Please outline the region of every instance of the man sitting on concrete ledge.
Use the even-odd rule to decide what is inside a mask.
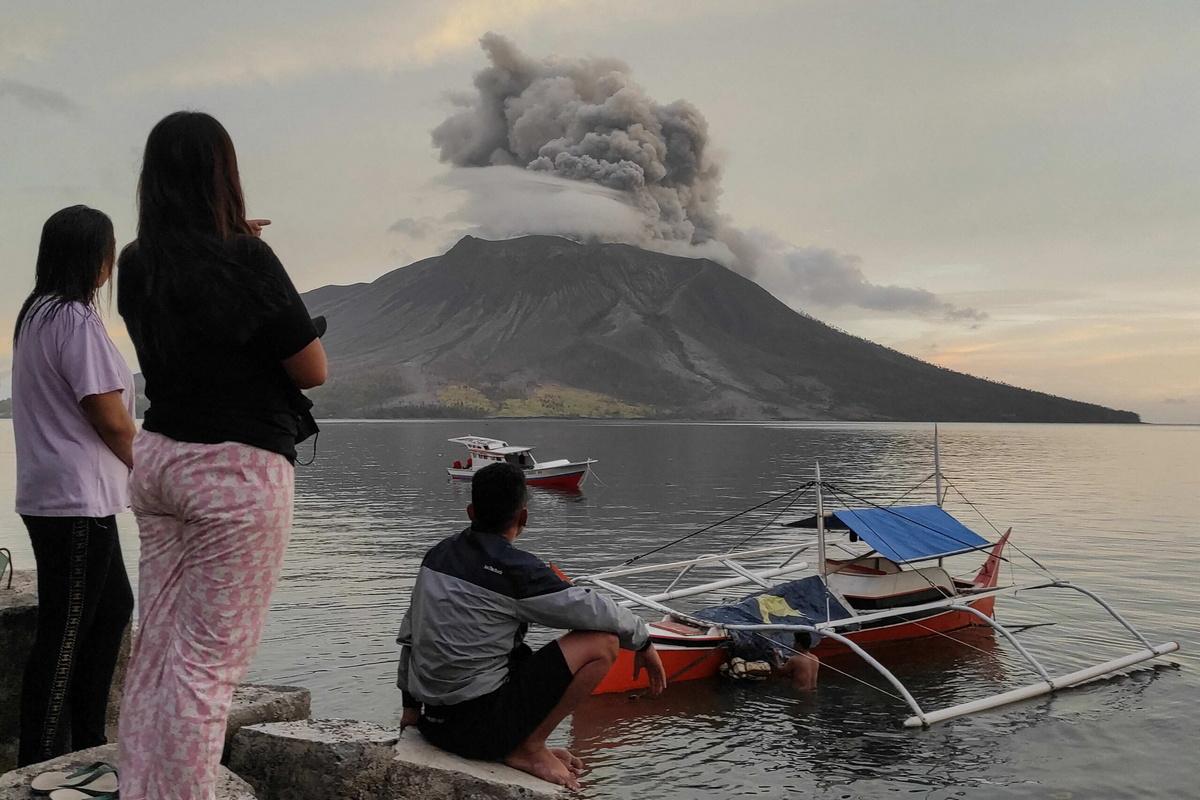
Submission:
[[[644,620],[591,589],[572,586],[538,558],[512,545],[528,522],[527,491],[522,470],[502,462],[480,470],[473,476],[471,504],[466,508],[472,526],[432,547],[425,555],[398,638],[402,648],[397,681],[405,702],[401,728],[415,724],[432,744],[467,758],[497,760],[551,782],[577,789],[583,762],[563,748],[547,748],[547,737],[603,679],[622,648],[636,650],[635,675],[647,669],[653,694],[659,694],[667,683],[662,664],[652,645]],[[530,622],[571,631],[534,653],[523,641]]]

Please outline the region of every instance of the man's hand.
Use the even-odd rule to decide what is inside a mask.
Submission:
[[[408,727],[417,725],[419,718],[419,711],[415,708],[405,708],[403,711],[400,723],[400,727],[401,731]]]
[[[636,681],[644,668],[648,672],[651,694],[655,696],[661,694],[667,683],[667,679],[661,659],[653,645],[651,643],[645,650],[636,652],[634,658],[634,669],[633,676]]]

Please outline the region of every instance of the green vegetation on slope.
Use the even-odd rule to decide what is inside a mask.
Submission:
[[[495,415],[503,417],[568,417],[641,418],[653,415],[653,407],[624,402],[600,393],[560,386],[540,386],[527,398],[506,400]]]

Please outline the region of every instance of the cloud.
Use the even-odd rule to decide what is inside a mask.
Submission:
[[[398,220],[387,228],[388,232],[399,234],[416,239],[427,239],[436,232],[439,226],[439,220],[427,217],[419,218],[405,217]]]
[[[860,257],[826,248],[811,246],[797,247],[763,231],[753,230],[741,235],[738,245],[744,263],[753,264],[753,277],[779,296],[826,308],[854,307],[887,313],[906,314],[955,322],[979,323],[989,318],[985,312],[948,303],[926,289],[872,283],[863,273]]]
[[[456,2],[389,4],[378,12],[352,14],[338,4],[332,14],[290,22],[276,20],[269,30],[254,26],[247,32],[213,38],[219,43],[200,52],[188,53],[127,78],[124,85],[134,89],[159,87],[198,88],[261,82],[280,82],[328,72],[389,72],[428,65],[474,46],[480,31],[496,25],[519,26],[544,15],[582,5],[582,0],[460,0]]]
[[[599,239],[609,241],[639,241],[645,237],[645,221],[641,212],[626,202],[626,195],[618,190],[509,166],[478,170],[454,169],[439,182],[463,195],[462,206],[443,220],[447,226],[455,225],[484,238],[502,238],[532,234],[565,235],[580,239]]]
[[[782,254],[784,280],[790,280],[792,289],[815,304],[830,308],[853,306],[885,312],[906,312],[920,315],[943,316],[947,319],[979,321],[985,319],[987,315],[974,309],[956,307],[939,299],[937,295],[925,289],[876,284],[869,281],[860,267],[860,257],[818,247],[802,247],[789,250]]]
[[[1122,315],[1074,316],[1058,314],[1034,320],[997,315],[983,331],[957,327],[927,328],[912,338],[880,337],[883,343],[905,352],[920,352],[924,358],[945,367],[1022,386],[1031,386],[1063,396],[1141,412],[1151,421],[1200,422],[1200,338],[1196,338],[1197,318],[1194,309],[1182,316]],[[938,341],[937,351],[929,352],[924,343]]]
[[[54,114],[75,115],[81,111],[82,107],[66,95],[58,91],[10,79],[0,79],[0,101],[9,99],[31,111]]]
[[[18,65],[27,66],[43,60],[52,51],[59,40],[63,38],[66,28],[66,15],[59,10],[47,9],[45,3],[35,3],[24,9],[7,8],[8,13],[0,27],[0,69],[9,69]]]

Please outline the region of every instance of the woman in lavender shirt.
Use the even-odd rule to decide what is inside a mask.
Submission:
[[[120,550],[115,515],[129,507],[128,480],[132,459],[134,385],[130,371],[108,336],[93,303],[112,273],[115,245],[112,222],[103,213],[81,205],[59,210],[44,223],[37,260],[35,287],[20,309],[15,327],[12,384],[17,471],[16,507],[30,534],[38,572],[38,628],[22,686],[19,764],[39,762],[60,754],[105,743],[105,721],[109,689],[123,633],[132,612],[133,597]]]

